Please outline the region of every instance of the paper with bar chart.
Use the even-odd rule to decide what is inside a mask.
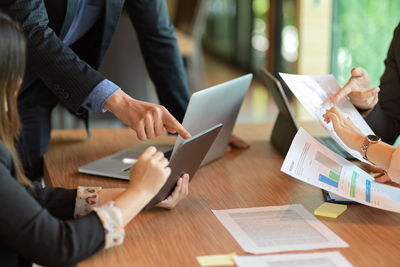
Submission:
[[[332,107],[334,105],[328,99],[335,94],[340,88],[340,87],[333,75],[320,75],[316,76],[298,75],[280,73],[280,75],[293,93],[300,102],[306,109],[328,132],[333,139],[349,153],[354,157],[364,162],[368,162],[361,156],[360,152],[352,149],[342,142],[335,132],[331,123],[328,124],[324,122],[322,115],[325,114],[326,110]],[[353,123],[357,126],[364,135],[374,134],[372,130],[350,101],[345,98],[342,102],[336,105],[342,112],[347,117],[351,119]]]
[[[330,150],[315,139],[302,128],[300,128],[294,139],[282,165],[280,170],[300,180],[331,192],[343,197],[363,204],[382,209],[396,212],[400,212],[400,188],[375,182],[373,177],[355,165]]]

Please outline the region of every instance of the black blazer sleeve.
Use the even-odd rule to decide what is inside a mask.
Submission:
[[[0,215],[0,240],[1,246],[17,253],[22,257],[26,259],[45,266],[61,266],[72,265],[90,256],[100,249],[104,247],[104,231],[100,221],[96,214],[93,212],[88,215],[75,220],[63,221],[53,216],[50,212],[62,218],[71,217],[71,207],[63,214],[59,214],[54,210],[57,208],[63,208],[63,205],[72,204],[72,199],[73,195],[70,190],[63,191],[59,190],[50,190],[46,192],[34,193],[33,195],[16,181],[10,169],[11,156],[4,153],[4,149],[0,149],[0,206],[1,210]],[[54,204],[67,198],[67,204],[60,205]],[[50,211],[40,205],[40,203],[50,206]],[[59,192],[62,196],[56,196]],[[33,197],[38,197],[38,201]]]
[[[50,187],[43,188],[35,187],[34,188],[26,187],[26,189],[36,200],[42,207],[46,208],[51,215],[61,220],[69,220],[73,219],[75,205],[76,193],[77,191],[74,189],[54,188]]]
[[[395,30],[394,34],[385,62],[385,70],[380,81],[380,86],[379,101],[374,109],[366,118],[367,123],[371,126],[372,130],[386,142],[393,144],[400,133],[400,23]]]
[[[184,116],[189,99],[188,88],[183,62],[179,49],[174,31],[174,27],[169,17],[166,5],[165,0],[126,0],[125,5],[126,9],[136,31],[143,56],[150,76],[156,87],[157,92],[161,105],[165,106],[179,121],[182,121]]]
[[[27,61],[27,67],[38,75],[47,87],[69,108],[73,111],[78,112],[80,106],[96,85],[104,79],[102,75],[79,58],[68,46],[64,45],[62,41],[48,25],[49,21],[47,12],[43,0],[16,0],[12,1],[1,0],[2,8],[14,19],[20,23],[27,37],[28,54]]]

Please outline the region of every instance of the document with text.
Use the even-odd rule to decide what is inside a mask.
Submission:
[[[302,250],[338,247],[345,247],[349,246],[345,242],[310,213],[300,204],[293,205],[262,207],[237,209],[219,210],[213,210],[214,214],[239,244],[246,252],[258,254],[259,253]]]
[[[370,206],[382,209],[396,212],[400,212],[400,188],[375,182],[373,177],[355,165],[330,150],[315,139],[302,128],[300,128],[291,144],[282,166],[281,171],[295,178],[348,199]]]
[[[234,259],[238,267],[350,267],[353,265],[345,259],[339,252],[325,252],[321,253],[308,253],[286,254],[275,255],[257,256],[235,256]]]
[[[316,76],[298,75],[280,73],[280,75],[285,82],[296,97],[305,108],[328,132],[335,141],[354,157],[364,162],[367,162],[362,157],[359,151],[354,150],[345,145],[337,135],[333,128],[332,123],[328,124],[324,122],[322,115],[325,114],[326,110],[332,107],[334,105],[328,99],[335,94],[340,88],[340,87],[333,75],[320,75]],[[349,100],[345,99],[340,104],[336,105],[341,111],[343,115],[351,119],[353,123],[357,126],[364,135],[374,134],[372,130],[360,114]]]

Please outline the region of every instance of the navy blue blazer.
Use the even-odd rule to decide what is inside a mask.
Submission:
[[[81,113],[80,107],[85,99],[99,82],[105,79],[97,70],[110,44],[124,6],[136,30],[140,46],[149,74],[155,85],[161,105],[165,106],[178,120],[182,120],[189,100],[188,89],[184,67],[174,32],[174,28],[167,11],[165,0],[105,0],[105,16],[84,36],[68,48],[62,41],[66,34],[78,9],[78,0],[0,0],[0,7],[15,20],[19,21],[28,39],[28,51],[26,75],[21,89],[21,93],[26,90],[38,79],[57,96],[60,101],[71,110],[77,113]]]

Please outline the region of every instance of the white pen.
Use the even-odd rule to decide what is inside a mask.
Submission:
[[[138,160],[131,158],[123,158],[122,161],[124,164],[133,164]]]

